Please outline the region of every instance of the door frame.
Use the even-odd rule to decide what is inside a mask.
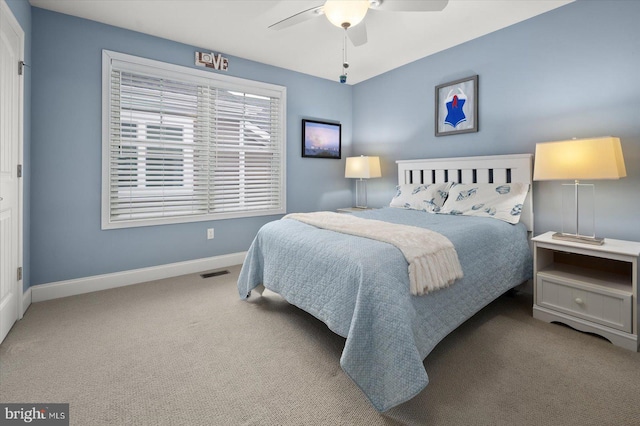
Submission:
[[[23,253],[24,199],[23,187],[24,177],[24,103],[24,72],[29,68],[23,67],[23,71],[21,76],[19,76],[18,97],[18,156],[17,163],[23,166],[22,175],[18,180],[18,193],[17,218],[18,246],[17,261],[18,267],[23,267],[23,272],[22,279],[17,280],[16,287],[16,297],[18,320],[22,319],[24,313],[29,304],[24,302],[24,292],[23,288],[24,278]],[[19,56],[24,62],[25,35],[24,31],[11,10],[5,0],[0,0],[0,12],[5,16],[13,31],[15,31],[19,38]],[[18,72],[18,64],[15,64],[16,68],[16,72]]]

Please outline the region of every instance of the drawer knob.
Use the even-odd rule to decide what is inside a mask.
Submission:
[[[575,298],[575,302],[580,305],[583,305],[584,303],[584,302],[581,298],[577,297],[579,298]]]

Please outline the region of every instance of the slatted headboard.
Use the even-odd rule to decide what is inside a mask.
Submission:
[[[482,156],[470,157],[404,160],[395,161],[398,165],[398,184],[425,184],[451,182],[462,183],[508,183],[515,182],[532,183],[532,174],[533,154],[515,154],[510,155]],[[524,204],[520,221],[525,224],[529,231],[533,233],[533,207],[532,192],[531,187]]]

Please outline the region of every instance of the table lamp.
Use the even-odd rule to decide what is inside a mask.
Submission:
[[[361,156],[359,157],[349,157],[346,159],[345,178],[357,178],[356,185],[356,207],[358,208],[367,209],[367,198],[366,181],[365,179],[381,177],[381,171],[379,157],[375,156]]]
[[[576,242],[600,245],[604,242],[604,238],[596,238],[594,229],[593,235],[581,235],[579,229],[579,187],[584,186],[589,186],[593,188],[593,184],[581,184],[580,180],[618,179],[626,176],[626,172],[620,140],[615,137],[598,137],[600,138],[578,139],[564,141],[540,143],[536,144],[535,156],[534,181],[555,180],[574,180],[573,186],[575,209],[575,234],[562,232],[553,234],[553,238]]]

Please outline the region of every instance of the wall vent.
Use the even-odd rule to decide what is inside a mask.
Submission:
[[[219,276],[229,274],[229,271],[227,270],[221,270],[219,271],[215,271],[204,273],[200,275],[202,279],[207,278],[215,277]]]

